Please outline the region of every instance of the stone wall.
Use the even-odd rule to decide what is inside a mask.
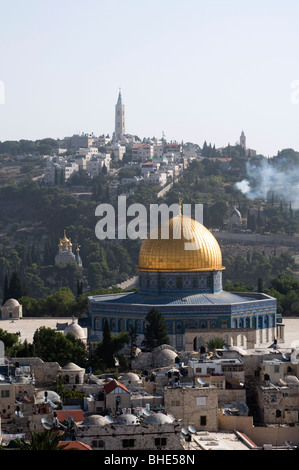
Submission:
[[[274,447],[280,445],[285,445],[285,441],[290,441],[295,445],[299,445],[299,426],[280,426],[264,427],[260,426],[256,427],[253,424],[253,420],[252,416],[231,416],[219,415],[218,420],[219,430],[228,431],[239,431],[246,434],[258,447],[268,443],[273,445]]]
[[[58,376],[61,369],[60,365],[56,362],[44,362],[39,358],[34,357],[32,358],[12,358],[12,362],[17,362],[21,365],[29,365],[33,373],[35,380],[35,387],[42,387],[48,385],[52,385],[56,381]]]
[[[176,388],[168,387],[164,389],[164,403],[166,411],[177,418],[182,420],[182,426],[185,427],[189,425],[193,426],[198,430],[218,431],[217,411],[218,407],[218,392],[216,388],[204,387],[178,387]]]

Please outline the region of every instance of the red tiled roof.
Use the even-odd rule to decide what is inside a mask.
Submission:
[[[107,383],[109,384],[104,385],[104,389],[106,393],[110,393],[118,387],[122,388],[122,389],[128,393],[130,393],[128,389],[122,384],[116,380],[114,379]]]
[[[70,416],[74,419],[75,422],[80,422],[84,420],[84,417],[83,410],[79,409],[81,410],[67,410],[69,411],[63,410],[57,410],[57,418],[60,423],[62,423],[65,419],[67,422]]]
[[[88,445],[79,441],[60,441],[58,445],[65,446],[63,450],[73,450],[71,449],[80,450],[92,450],[92,448]]]
[[[137,144],[133,146],[132,145],[132,149],[145,148],[149,148],[151,147],[147,144],[146,144],[140,143],[142,144]]]

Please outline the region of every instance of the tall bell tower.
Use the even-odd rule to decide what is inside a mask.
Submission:
[[[240,138],[240,145],[246,152],[246,137],[244,133],[244,131],[242,131]]]
[[[122,103],[122,101],[121,90],[119,90],[118,100],[116,105],[115,108],[115,130],[114,137],[115,141],[119,140],[121,136],[125,134],[125,107]]]

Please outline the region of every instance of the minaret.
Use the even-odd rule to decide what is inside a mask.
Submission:
[[[243,130],[240,137],[240,145],[245,151],[246,149],[246,138]]]
[[[125,109],[124,111],[125,106],[122,103],[122,101],[121,90],[119,90],[118,100],[116,105],[115,108],[115,140],[117,141],[119,140],[121,136],[125,134]]]

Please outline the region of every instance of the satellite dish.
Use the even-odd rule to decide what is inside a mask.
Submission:
[[[297,445],[296,447],[291,441],[285,441],[286,446],[291,449],[297,449]]]
[[[17,404],[22,404],[22,398],[21,400],[18,396],[17,398],[16,396],[15,401]]]
[[[16,410],[15,413],[15,415],[21,418],[25,417],[24,416],[23,414],[20,410]]]
[[[0,375],[0,381],[5,381],[5,376],[1,374]]]
[[[202,379],[199,377],[198,376],[197,381],[198,383],[203,386],[204,385],[207,383]]]
[[[188,428],[189,432],[193,434],[196,433],[196,430],[193,426],[189,425]]]
[[[150,414],[151,414],[149,410],[145,408],[144,409],[143,407],[142,412],[145,416],[150,416]]]
[[[47,403],[50,404],[51,407],[53,408],[57,408],[57,405],[52,402],[51,400],[47,400]]]
[[[106,414],[105,418],[108,423],[112,424],[114,422],[111,416],[107,415]]]
[[[181,431],[183,435],[187,435],[188,434],[188,430],[184,428],[182,428]]]
[[[52,425],[46,418],[42,418],[41,420],[43,427],[47,430],[48,430],[52,429]]]
[[[291,361],[294,365],[295,364],[299,363],[299,349],[296,349],[292,352],[291,357]]]

